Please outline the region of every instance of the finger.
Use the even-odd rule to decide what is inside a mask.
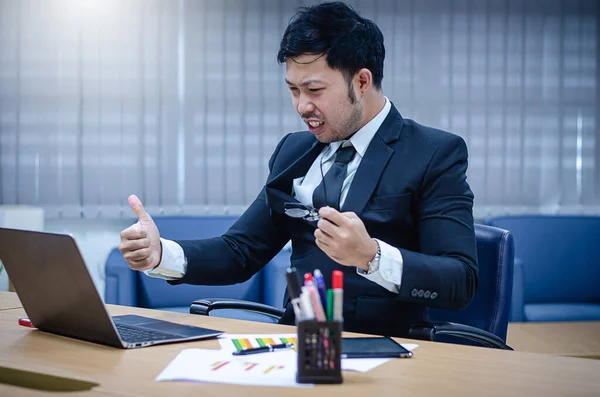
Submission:
[[[323,218],[333,223],[338,226],[342,227],[348,224],[349,219],[347,218],[335,209],[331,207],[322,207],[319,211],[319,215]]]
[[[146,231],[142,229],[140,224],[138,223],[137,223],[124,230],[120,233],[121,241],[124,242],[124,241],[142,239],[147,237],[147,235]]]
[[[318,221],[317,225],[318,229],[316,230],[320,230],[324,233],[331,237],[332,237],[338,234],[339,228],[339,227],[332,223],[327,220],[322,219]]]
[[[315,239],[315,242],[318,247],[324,252],[328,255],[329,246],[328,246],[320,240],[319,239]]]
[[[149,248],[150,246],[150,240],[147,238],[141,238],[143,239],[134,240],[130,240],[122,241],[118,248],[122,253],[136,251],[142,249]]]
[[[148,267],[151,263],[151,259],[149,256],[148,258],[138,261],[128,261],[129,266],[133,269],[136,270],[143,270]]]
[[[332,241],[331,237],[329,236],[328,236],[320,230],[318,229],[316,229],[314,234],[316,241],[318,241],[322,243],[327,246],[330,246]]]
[[[141,249],[133,251],[128,252],[123,255],[125,259],[129,262],[135,262],[144,260],[150,257],[152,251],[148,248],[143,248],[145,249]]]
[[[128,197],[128,201],[131,208],[140,221],[144,220],[149,218],[149,216],[145,210],[141,201],[136,195],[131,195]]]

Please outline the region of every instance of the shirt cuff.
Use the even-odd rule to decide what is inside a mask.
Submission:
[[[370,274],[357,267],[357,274],[358,274],[392,292],[399,293],[401,284],[403,269],[403,258],[400,251],[396,248],[378,239],[376,239],[379,244],[381,252],[379,263],[379,270]]]
[[[162,250],[162,257],[159,266],[149,270],[145,270],[144,273],[148,276],[168,280],[177,280],[183,277],[187,270],[187,258],[186,258],[182,247],[174,241],[168,240],[161,238]]]

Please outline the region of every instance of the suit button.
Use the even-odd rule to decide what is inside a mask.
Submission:
[[[418,297],[421,298],[424,296],[424,289],[423,291],[422,289],[418,291]]]
[[[413,289],[411,293],[412,298],[413,297],[416,297],[418,293],[418,290],[417,289]]]
[[[438,294],[436,292],[432,292],[430,297],[432,300],[437,298]]]
[[[426,291],[424,295],[424,299],[425,297],[426,299],[430,298],[431,293],[430,291]]]

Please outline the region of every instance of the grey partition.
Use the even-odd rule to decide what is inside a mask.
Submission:
[[[127,194],[139,193],[152,213],[239,213],[255,198],[266,176],[268,156],[284,133],[304,128],[293,108],[283,80],[285,71],[275,60],[282,32],[297,6],[316,3],[279,0],[154,0],[92,1],[58,0],[41,2],[0,0],[0,203],[41,205],[50,217],[120,217],[127,212]],[[384,34],[387,52],[383,88],[404,116],[464,136],[470,151],[469,181],[476,195],[475,210],[478,216],[510,212],[600,212],[600,176],[598,2],[582,0],[368,0],[348,2],[379,25]]]

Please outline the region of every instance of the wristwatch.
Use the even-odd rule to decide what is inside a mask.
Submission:
[[[381,254],[381,249],[379,244],[377,240],[374,241],[377,243],[377,249],[376,253],[374,257],[368,264],[368,270],[367,274],[371,274],[378,271]]]

